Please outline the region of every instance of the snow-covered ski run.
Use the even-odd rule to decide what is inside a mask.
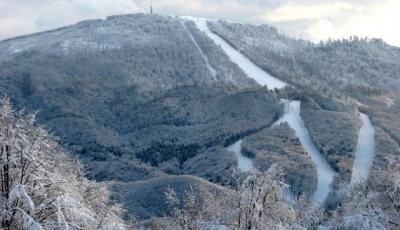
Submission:
[[[287,84],[280,80],[272,76],[257,66],[241,53],[234,48],[223,39],[214,33],[208,28],[207,23],[207,19],[200,18],[184,17],[185,19],[193,20],[199,30],[205,33],[209,38],[213,40],[215,44],[219,45],[229,57],[233,63],[237,64],[243,71],[247,76],[255,80],[260,85],[266,86],[270,89],[279,89],[284,88]]]
[[[374,140],[375,131],[373,126],[369,118],[366,114],[361,113],[360,115],[362,120],[362,126],[359,132],[354,162],[352,171],[351,184],[359,183],[367,179],[368,176],[373,163],[374,158],[375,138]]]
[[[296,101],[282,100],[284,104],[285,108],[285,112],[283,117],[276,122],[275,125],[278,125],[286,121],[290,127],[294,130],[296,135],[299,139],[303,147],[307,152],[315,164],[317,168],[317,173],[318,179],[317,188],[314,194],[314,201],[317,203],[322,203],[326,198],[330,192],[332,188],[331,187],[335,174],[334,170],[331,167],[326,160],[321,154],[317,148],[312,141],[308,131],[305,126],[303,121],[300,115],[300,101]]]

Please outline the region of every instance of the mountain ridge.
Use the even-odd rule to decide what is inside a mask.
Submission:
[[[301,115],[312,140],[337,174],[325,205],[329,209],[335,210],[340,207],[344,195],[339,193],[349,184],[360,125],[359,111],[368,114],[377,130],[377,156],[368,180],[374,181],[381,177],[376,169],[383,169],[398,153],[400,123],[396,116],[400,110],[400,104],[397,98],[400,79],[399,74],[400,66],[396,61],[400,56],[400,50],[376,41],[351,40],[317,45],[280,35],[274,27],[232,23],[224,21],[209,21],[206,26],[263,70],[294,86],[271,90],[257,84],[211,39],[192,23],[179,18],[140,14],[107,17],[105,20],[90,20],[51,31],[0,41],[0,92],[9,96],[17,109],[25,108],[27,112],[38,111],[37,122],[55,133],[70,151],[77,155],[87,167],[90,179],[112,182],[120,189],[139,182],[161,197],[166,184],[160,187],[150,182],[161,181],[165,178],[186,178],[181,187],[187,188],[193,184],[206,186],[200,181],[235,189],[246,174],[237,172],[237,159],[227,150],[227,146],[244,138],[244,152],[258,161],[253,165],[264,172],[270,167],[269,158],[284,166],[283,177],[296,197],[311,196],[316,183],[316,174],[313,163],[288,126],[271,127],[285,112],[279,99],[301,100]],[[136,214],[132,207],[140,205],[139,216],[144,219],[166,215],[165,205],[156,203],[146,215],[145,205],[134,203],[116,189],[114,194],[132,214]],[[176,186],[177,193],[184,193],[183,188]],[[208,64],[216,71],[214,79]],[[380,103],[384,97],[392,104]],[[153,212],[159,204],[160,211]]]

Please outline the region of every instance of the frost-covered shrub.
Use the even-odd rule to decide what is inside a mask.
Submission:
[[[239,221],[239,229],[284,229],[296,222],[296,216],[294,210],[284,199],[284,190],[287,186],[282,183],[282,170],[278,167],[274,165],[266,172],[254,171],[244,182],[240,194]]]
[[[81,166],[75,161],[68,157],[66,153],[44,129],[35,127],[34,115],[26,116],[14,112],[8,99],[0,101],[0,182],[1,186],[0,197],[0,228],[18,229],[124,229],[125,225],[119,216],[122,209],[117,205],[112,205],[109,200],[108,188],[104,185],[89,181],[83,177]]]

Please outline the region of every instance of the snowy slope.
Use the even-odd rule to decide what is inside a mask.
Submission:
[[[287,122],[291,128],[295,131],[296,135],[300,140],[304,148],[308,153],[311,158],[317,167],[318,183],[317,188],[314,194],[314,200],[318,203],[322,203],[326,198],[331,190],[331,184],[333,180],[335,173],[325,159],[318,150],[312,141],[308,132],[300,115],[300,101],[292,101],[284,100],[285,108],[285,113],[283,117],[277,121],[275,125],[278,125],[284,122]]]
[[[232,62],[236,63],[246,74],[250,78],[254,79],[258,83],[261,85],[266,86],[271,89],[280,89],[285,87],[286,83],[272,76],[257,66],[246,57],[230,45],[224,40],[209,29],[207,25],[207,19],[188,17],[182,17],[186,19],[193,20],[199,29],[208,35],[216,44],[221,46],[221,47],[230,58]]]
[[[361,113],[362,125],[361,129],[360,129],[357,143],[355,159],[354,159],[352,176],[351,180],[351,184],[357,183],[367,179],[368,175],[373,163],[374,157],[375,140],[374,139],[375,131],[368,116]]]
[[[299,138],[303,146],[317,166],[318,182],[317,190],[315,191],[314,198],[317,203],[322,203],[328,195],[331,190],[331,185],[334,176],[334,172],[330,166],[320,153],[316,147],[312,142],[308,132],[304,125],[304,123],[300,116],[300,101],[285,101],[285,115],[276,124],[287,122]],[[272,76],[257,66],[242,54],[217,35],[210,31],[207,25],[207,19],[184,17],[186,19],[193,20],[199,29],[208,35],[216,44],[221,46],[222,48],[231,59],[235,63],[246,73],[248,77],[252,78],[261,85],[264,85],[272,89],[279,89],[284,88],[287,84]],[[251,160],[243,156],[241,152],[241,141],[238,141],[227,149],[235,153],[238,158],[238,167],[243,171],[249,171],[251,168]]]

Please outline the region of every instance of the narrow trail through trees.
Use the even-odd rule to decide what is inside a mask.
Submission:
[[[238,65],[243,71],[247,76],[255,80],[259,84],[265,86],[265,85],[270,89],[279,89],[283,88],[288,84],[272,76],[257,66],[241,53],[234,48],[224,40],[209,29],[207,25],[207,19],[195,18],[185,17],[188,19],[194,21],[198,29],[206,34],[209,38],[213,40],[215,44],[219,45],[230,58],[232,62]]]
[[[208,58],[204,53],[195,39],[192,34],[184,23],[185,22],[181,22],[182,26],[189,36],[191,40],[195,46],[199,51],[211,75],[213,76],[214,80],[217,80],[217,71],[212,66],[210,63]]]

